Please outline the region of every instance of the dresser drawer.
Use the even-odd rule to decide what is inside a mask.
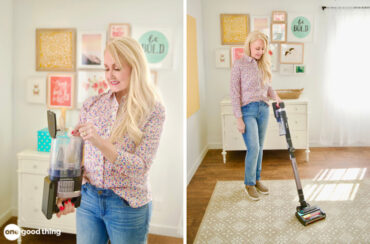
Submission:
[[[54,214],[51,220],[47,220],[41,209],[42,205],[43,192],[44,176],[39,175],[35,175],[24,173],[19,175],[20,179],[19,179],[21,195],[19,201],[19,205],[21,216],[21,221],[24,226],[34,227],[36,226],[53,227],[53,229],[59,229],[68,230],[67,232],[75,233],[75,212],[67,215],[63,215],[61,218],[57,218]]]
[[[286,110],[289,117],[289,114],[294,113],[301,113],[306,114],[307,110],[307,106],[303,104],[287,104],[286,106]]]
[[[48,174],[49,162],[48,160],[41,160],[39,161],[35,160],[31,160],[23,159],[19,161],[19,169],[17,169],[21,172],[35,173],[40,174]]]
[[[231,150],[245,150],[245,146],[243,138],[241,133],[238,131],[237,126],[237,122],[234,116],[232,115],[225,115],[224,118],[225,125],[224,132],[224,149]]]

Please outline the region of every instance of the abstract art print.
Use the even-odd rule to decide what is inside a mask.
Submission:
[[[76,42],[76,29],[36,29],[36,71],[74,71],[76,64],[75,58]]]
[[[78,68],[83,69],[104,69],[103,59],[104,57],[104,50],[106,43],[105,32],[97,31],[96,32],[90,31],[82,31],[78,33],[78,52],[77,56],[78,64]]]
[[[270,39],[270,34],[271,36],[270,27],[270,17],[268,16],[251,16],[251,31],[259,31],[266,35],[268,38],[269,41]]]
[[[249,15],[245,14],[222,14],[220,15],[221,27],[221,39],[222,45],[243,45],[249,32]]]

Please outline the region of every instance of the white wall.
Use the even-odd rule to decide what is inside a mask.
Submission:
[[[67,0],[63,1],[53,0],[14,0],[14,73],[13,77],[14,89],[14,117],[13,121],[14,131],[14,148],[11,156],[12,164],[16,165],[16,153],[27,148],[36,149],[37,141],[37,130],[47,127],[46,114],[46,106],[30,104],[26,102],[26,79],[32,76],[46,77],[49,72],[35,72],[35,28],[75,28],[79,31],[90,30],[107,30],[109,23],[130,23],[133,29],[137,26],[151,28],[169,27],[174,31],[176,39],[174,44],[176,64],[173,70],[162,70],[158,72],[158,83],[163,96],[166,107],[166,120],[159,150],[151,171],[151,179],[153,195],[153,212],[151,224],[151,233],[176,236],[182,236],[182,228],[181,224],[183,201],[183,177],[182,173],[183,153],[183,137],[182,133],[184,124],[182,117],[183,111],[182,102],[183,98],[182,81],[182,74],[183,56],[181,50],[183,34],[182,29],[183,21],[182,17],[183,7],[180,0],[160,0],[156,1],[142,0],[130,1],[112,0],[108,1],[94,0]],[[73,127],[77,122],[78,110],[67,112],[67,127]],[[17,190],[16,173],[14,169],[12,173],[13,181],[13,206],[17,204],[16,194]]]
[[[251,15],[266,15],[271,16],[272,11],[277,10],[283,10],[291,13],[312,14],[314,17],[314,38],[313,42],[304,44],[304,63],[308,72],[302,76],[286,76],[273,72],[272,86],[276,89],[292,89],[305,88],[301,97],[309,101],[310,146],[320,146],[319,142],[320,124],[320,116],[322,112],[321,102],[324,95],[321,92],[322,77],[320,68],[322,64],[320,49],[322,45],[320,41],[323,33],[323,27],[320,23],[320,17],[322,14],[321,5],[334,6],[369,5],[369,1],[341,1],[329,0],[325,1],[315,0],[308,1],[304,0],[281,0],[277,1],[273,0],[258,1],[250,0],[203,0],[203,27],[206,85],[207,139],[210,148],[221,148],[222,142],[221,131],[220,108],[219,104],[222,98],[229,95],[230,69],[216,69],[214,60],[216,48],[225,47],[229,47],[228,45],[222,46],[220,38],[220,13],[243,13]]]
[[[13,4],[12,0],[4,0],[0,2],[0,31],[1,35],[0,42],[0,51],[1,55],[0,64],[0,81],[2,94],[0,96],[0,194],[1,198],[0,205],[0,226],[12,215],[11,198],[5,197],[11,195],[12,191],[11,184],[11,176],[8,172],[14,172],[14,166],[12,160],[11,150],[13,142],[12,137],[12,118],[13,114],[12,95],[12,71],[13,67],[12,63],[13,59],[12,58],[13,34],[12,30],[13,20],[12,22],[13,14]]]
[[[198,0],[187,0],[187,14],[188,14],[196,19],[197,39],[198,67],[199,94],[200,98],[200,108],[197,112],[187,119],[187,183],[189,183],[191,179],[204,157],[206,153],[208,148],[207,143],[207,129],[206,125],[207,120],[206,115],[206,106],[205,87],[206,79],[204,61],[204,47],[202,7],[202,2]]]

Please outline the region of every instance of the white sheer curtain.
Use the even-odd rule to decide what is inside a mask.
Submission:
[[[323,47],[322,57],[316,57],[324,59],[323,72],[323,110],[321,120],[321,125],[320,144],[330,146],[370,146],[370,9],[365,9],[361,10],[357,9],[331,9],[323,11],[323,24],[325,31],[323,40],[324,49]]]

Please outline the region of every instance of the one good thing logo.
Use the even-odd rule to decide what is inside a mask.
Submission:
[[[15,240],[19,238],[21,233],[20,229],[17,225],[13,224],[8,224],[4,229],[4,234],[5,238],[12,241],[13,240]]]

